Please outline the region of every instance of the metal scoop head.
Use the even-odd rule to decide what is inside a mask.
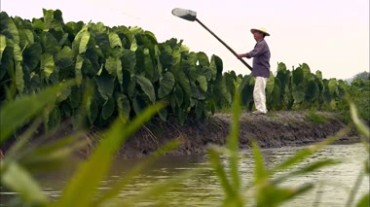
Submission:
[[[196,12],[194,11],[178,8],[176,8],[172,10],[172,13],[173,15],[189,21],[195,21],[196,19]]]

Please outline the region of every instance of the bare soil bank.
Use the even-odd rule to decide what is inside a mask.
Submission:
[[[320,117],[324,117],[324,121],[318,123],[309,119],[306,112],[296,112],[289,111],[285,112],[271,112],[266,115],[256,115],[248,112],[241,114],[240,121],[240,148],[249,148],[252,139],[256,139],[261,147],[265,148],[289,146],[299,146],[321,141],[329,136],[335,135],[338,131],[346,126],[341,120],[339,115],[333,113],[317,112]],[[217,145],[225,145],[229,131],[229,127],[231,123],[231,115],[226,113],[217,113],[205,122],[180,126],[176,124],[170,123],[145,127],[128,140],[122,148],[120,154],[126,158],[133,158],[146,156],[157,149],[165,143],[172,139],[179,138],[182,143],[179,148],[169,153],[171,155],[187,155],[197,153],[204,153],[208,146],[212,144]],[[359,142],[359,137],[352,134],[339,139],[337,143]]]

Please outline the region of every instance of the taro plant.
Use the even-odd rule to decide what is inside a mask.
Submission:
[[[44,18],[25,20],[18,17],[9,17],[6,12],[1,12],[1,25],[0,38],[1,42],[0,59],[1,63],[0,70],[0,102],[16,97],[17,95],[34,93],[47,86],[73,78],[78,82],[68,93],[66,99],[54,110],[60,115],[50,117],[50,122],[57,123],[62,119],[78,116],[78,108],[82,100],[84,90],[90,85],[99,93],[94,93],[93,100],[88,108],[88,122],[90,126],[105,127],[112,123],[118,115],[118,111],[122,111],[128,118],[133,118],[145,108],[158,101],[163,101],[170,103],[159,112],[159,118],[165,121],[171,118],[183,123],[189,119],[202,120],[206,118],[219,107],[230,104],[230,91],[235,89],[218,84],[224,82],[222,76],[223,65],[221,59],[214,54],[210,59],[204,52],[190,52],[188,48],[174,38],[162,43],[158,43],[154,34],[139,27],[127,27],[123,26],[109,27],[102,23],[64,22],[60,10],[43,10]]]

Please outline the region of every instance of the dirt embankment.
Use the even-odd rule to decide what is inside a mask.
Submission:
[[[250,113],[243,113],[240,118],[240,145],[243,149],[249,147],[252,139],[256,139],[261,147],[301,146],[320,141],[330,136],[335,135],[338,131],[346,126],[337,114],[320,112],[314,113],[321,117],[319,121],[311,121],[307,112],[272,112],[266,115],[257,115]],[[224,145],[229,132],[229,128],[231,123],[231,114],[219,113],[211,117],[208,121],[191,125],[181,126],[171,123],[167,123],[160,126],[145,127],[138,132],[134,137],[130,138],[122,148],[121,153],[124,157],[129,158],[146,156],[171,139],[178,138],[182,141],[181,146],[169,154],[174,155],[185,155],[197,153],[204,153],[208,145],[212,144],[219,145]],[[349,135],[341,138],[338,142],[344,143],[360,141],[357,137]]]

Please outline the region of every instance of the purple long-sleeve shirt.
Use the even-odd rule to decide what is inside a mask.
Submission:
[[[257,42],[253,50],[247,53],[246,55],[250,57],[253,57],[253,68],[252,75],[256,77],[258,76],[268,78],[270,74],[270,63],[269,63],[271,55],[269,47],[265,40],[264,39],[258,42]]]

